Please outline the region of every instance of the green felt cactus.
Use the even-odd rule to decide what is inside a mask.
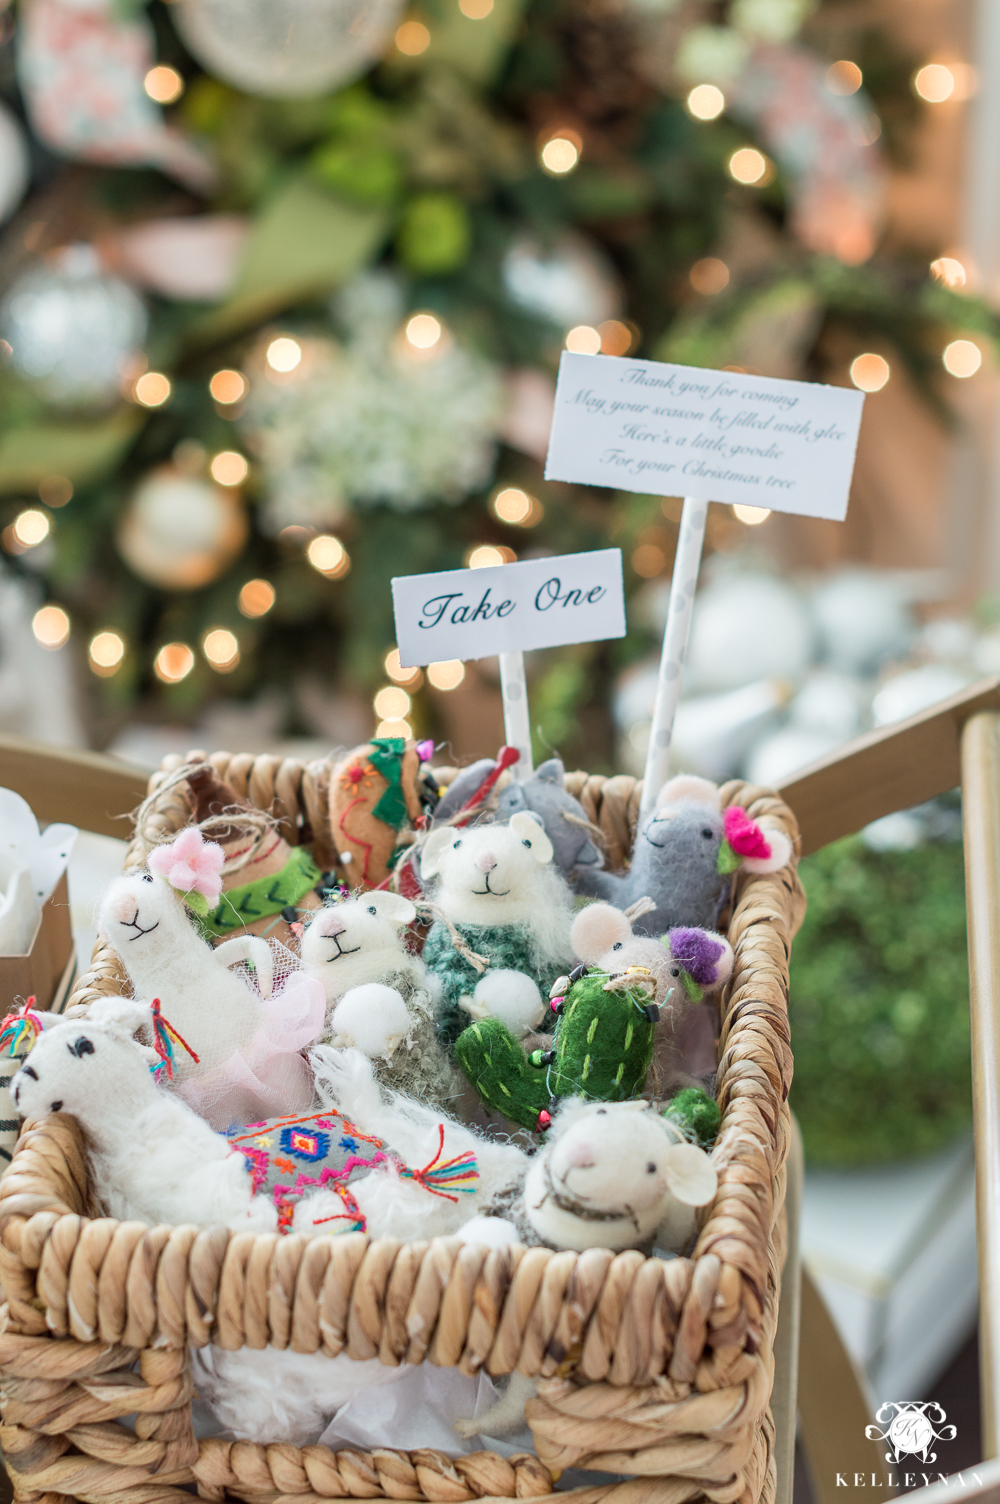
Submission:
[[[716,1101],[700,1088],[690,1087],[677,1092],[663,1111],[662,1116],[677,1125],[686,1136],[700,1147],[709,1151],[717,1138],[721,1121],[721,1111]]]
[[[552,1099],[576,1094],[592,1100],[625,1101],[642,1093],[653,1054],[655,1015],[644,988],[604,990],[609,973],[594,971],[574,981],[561,1006],[551,1049],[526,1057],[514,1035],[497,1019],[486,1019],[465,1029],[454,1048],[460,1066],[486,1106],[529,1130],[546,1124],[544,1117]]]

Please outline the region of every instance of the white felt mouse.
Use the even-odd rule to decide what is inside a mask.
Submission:
[[[423,956],[437,994],[437,1018],[440,1035],[451,1048],[471,1019],[500,1018],[518,1038],[541,1023],[545,1013],[543,994],[569,962],[572,897],[553,860],[553,848],[539,817],[530,811],[515,812],[508,824],[434,829],[421,848],[422,878],[436,880],[430,896],[445,917],[431,926]]]
[[[405,943],[406,928],[416,917],[416,909],[408,899],[390,892],[372,891],[330,904],[314,912],[302,929],[300,951],[304,970],[323,984],[327,1000],[327,1024],[322,1038],[338,1047],[356,1047],[373,1061],[379,1081],[433,1103],[454,1104],[464,1091],[464,1081],[437,1037],[432,996],[426,984],[426,970],[420,958],[409,951]]]

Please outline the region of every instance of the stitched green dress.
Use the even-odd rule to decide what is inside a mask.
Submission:
[[[440,982],[441,994],[437,1004],[437,1026],[439,1037],[451,1050],[460,1034],[470,1024],[470,1016],[459,1004],[460,997],[472,994],[482,975],[454,946],[447,926],[438,920],[431,928],[421,957],[429,971]],[[544,998],[560,973],[560,968],[549,963],[541,967],[533,939],[527,926],[517,924],[506,926],[455,925],[458,931],[472,951],[487,958],[491,969],[510,969],[522,972],[535,980]],[[547,1030],[551,1027],[546,1019],[541,1026]]]

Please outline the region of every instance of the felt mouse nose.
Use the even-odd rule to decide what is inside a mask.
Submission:
[[[323,933],[327,936],[333,938],[345,932],[345,926],[343,921],[338,918],[332,918],[324,923]]]
[[[132,919],[136,910],[136,900],[130,893],[120,895],[111,902],[111,914],[114,919],[122,923],[126,923]]]
[[[476,865],[479,870],[485,873],[492,871],[497,866],[497,860],[494,854],[489,851],[483,851],[476,859]]]
[[[577,1141],[569,1146],[566,1152],[566,1158],[571,1168],[592,1168],[596,1162],[592,1147],[584,1141]]]

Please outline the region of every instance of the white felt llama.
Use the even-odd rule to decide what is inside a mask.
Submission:
[[[218,900],[224,854],[220,845],[205,841],[199,829],[189,826],[171,843],[154,849],[149,856],[150,871],[132,869],[114,880],[105,893],[99,911],[99,931],[123,963],[137,998],[160,998],[163,1012],[188,1047],[177,1062],[178,1089],[216,1127],[304,1108],[312,1098],[308,1068],[299,1050],[320,1035],[326,1006],[320,987],[299,970],[290,954],[254,935],[234,937],[213,948],[196,930],[197,916]],[[274,984],[276,954],[286,973],[278,990]],[[240,973],[231,968],[241,963],[254,969]]]

